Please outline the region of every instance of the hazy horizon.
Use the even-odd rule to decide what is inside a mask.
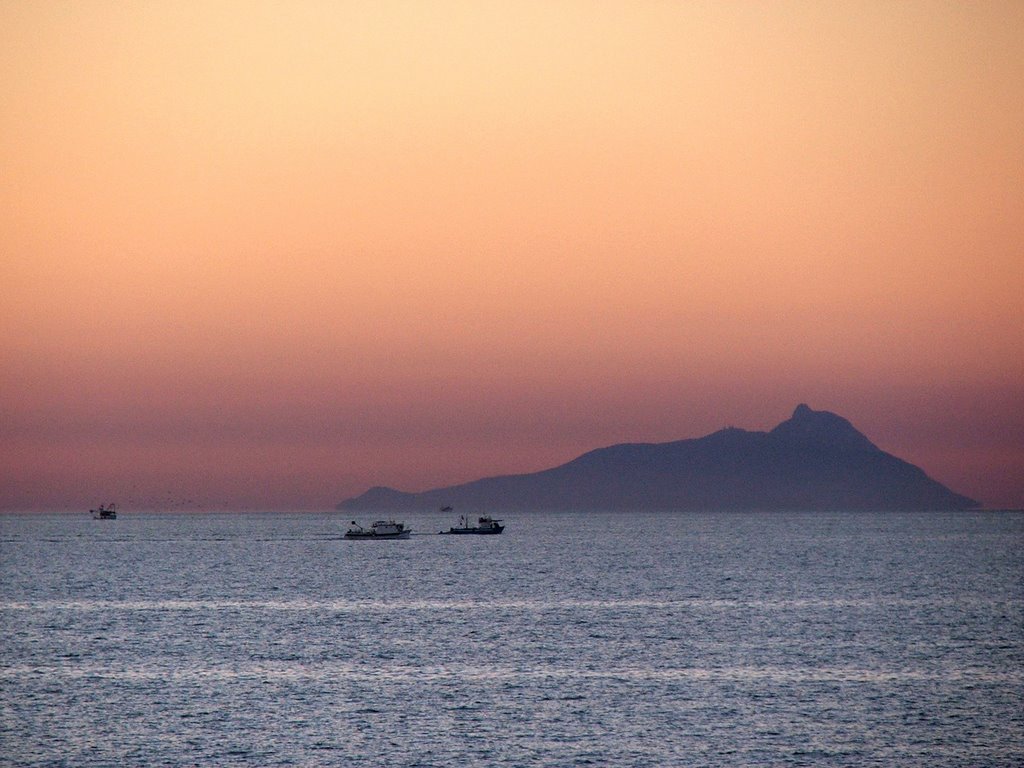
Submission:
[[[1024,508],[1024,5],[1016,2],[632,3],[545,2],[325,3],[70,4],[48,1],[0,4],[0,203],[6,215],[0,234],[0,509],[75,509],[110,501],[155,508],[326,509],[375,485],[414,491],[555,466],[601,445],[696,438],[728,426],[763,431],[788,418],[798,402],[840,414],[882,449],[923,468],[933,479],[992,508]]]

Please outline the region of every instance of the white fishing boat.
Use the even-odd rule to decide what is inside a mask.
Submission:
[[[479,517],[476,525],[471,524],[468,516],[462,515],[460,517],[458,526],[451,527],[448,531],[442,531],[443,534],[451,534],[488,535],[501,534],[504,529],[500,519],[495,519],[487,515]]]
[[[350,527],[344,535],[344,539],[408,539],[411,535],[411,529],[407,528],[404,523],[398,523],[390,519],[389,521],[375,521],[369,528],[364,528],[355,521],[351,521]]]
[[[111,520],[116,519],[117,515],[116,510],[116,504],[113,503],[105,505],[101,504],[98,508],[89,510],[93,518],[93,519],[104,520]]]

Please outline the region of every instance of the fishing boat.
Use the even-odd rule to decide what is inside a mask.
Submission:
[[[452,527],[447,531],[442,531],[443,534],[455,534],[488,535],[501,534],[504,529],[500,519],[495,519],[490,516],[480,516],[476,525],[471,524],[468,516],[464,515],[460,517],[458,526]]]
[[[113,503],[105,505],[101,504],[98,508],[89,510],[93,518],[93,519],[104,520],[111,520],[116,519],[116,504]]]
[[[389,521],[376,521],[368,528],[364,528],[355,521],[351,521],[350,527],[344,535],[344,539],[356,539],[360,540],[377,539],[408,539],[411,535],[411,529],[407,528],[404,523],[398,523],[390,519]]]

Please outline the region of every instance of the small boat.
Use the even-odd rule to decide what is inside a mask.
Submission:
[[[355,521],[351,521],[351,526],[344,535],[344,539],[408,539],[411,535],[411,530],[403,524],[390,520],[388,521],[376,521],[368,528],[364,528]]]
[[[468,517],[464,515],[459,518],[459,525],[441,533],[446,534],[474,534],[478,535],[501,534],[504,529],[500,519],[495,519],[490,516],[479,516],[477,525],[471,525]]]
[[[98,508],[89,510],[93,518],[93,519],[104,520],[111,520],[116,519],[116,504],[112,503],[104,506],[102,503]]]

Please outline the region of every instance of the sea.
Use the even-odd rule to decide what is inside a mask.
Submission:
[[[349,517],[338,513],[145,513],[126,510],[114,521],[93,521],[88,514],[0,514],[0,766],[791,766],[1021,766],[1024,762],[1024,514],[1019,512],[899,513],[508,513],[499,536],[439,536],[458,516],[433,512],[403,517],[416,534],[406,541],[343,541]]]

